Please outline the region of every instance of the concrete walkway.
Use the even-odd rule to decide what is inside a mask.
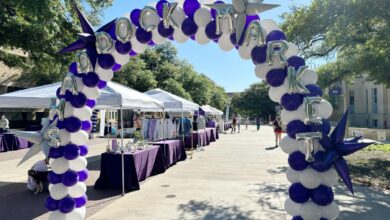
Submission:
[[[87,213],[88,219],[98,220],[105,219],[155,220],[160,219],[166,220],[207,219],[213,220],[244,219],[284,220],[291,218],[283,211],[283,204],[287,196],[287,191],[289,186],[284,173],[287,168],[287,156],[278,148],[271,150],[265,149],[274,145],[274,137],[271,127],[262,127],[260,132],[256,132],[254,127],[250,127],[247,131],[243,131],[239,134],[221,134],[219,140],[207,147],[205,151],[194,152],[194,158],[179,163],[169,169],[163,174],[155,176],[141,183],[141,190],[129,193],[122,197],[118,196],[120,192],[107,190],[97,191],[92,188],[99,174],[100,166],[100,153],[104,151],[106,144],[104,140],[92,140],[88,159],[90,172],[90,176],[87,182],[89,202],[87,206]],[[44,199],[49,194],[32,195],[25,190],[26,171],[38,157],[20,167],[15,167],[19,159],[16,154],[11,158],[7,159],[7,155],[0,155],[0,219],[47,219],[48,214],[43,205]],[[390,195],[386,192],[381,192],[365,187],[354,186],[356,193],[355,198],[349,196],[342,182],[336,189],[336,200],[340,204],[341,212],[340,219],[364,220],[369,219],[375,220],[390,219]]]

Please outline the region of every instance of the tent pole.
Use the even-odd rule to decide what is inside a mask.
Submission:
[[[194,140],[193,142],[193,136],[194,132],[193,131],[193,123],[191,126],[191,160],[193,157],[193,144]],[[194,117],[192,116],[193,121],[194,119]]]
[[[184,125],[184,110],[182,106],[182,115],[181,122],[182,134],[182,138],[183,144],[185,147],[185,140]]]
[[[124,160],[123,143],[124,130],[123,123],[123,109],[121,105],[120,111],[120,115],[121,131],[121,162],[122,178],[122,195],[123,197],[125,193],[125,189],[124,172]]]

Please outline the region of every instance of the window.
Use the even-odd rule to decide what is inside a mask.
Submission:
[[[355,98],[354,100],[354,95],[352,94],[349,99],[349,105],[350,103],[349,109],[351,114],[352,113],[353,115],[354,111],[354,104]]]
[[[376,120],[372,120],[372,127],[378,127],[378,120],[374,119]]]
[[[372,91],[372,113],[378,113],[378,101],[377,88],[373,88]]]

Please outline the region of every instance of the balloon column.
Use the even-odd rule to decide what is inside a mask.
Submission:
[[[129,57],[144,52],[147,47],[173,40],[182,43],[190,39],[202,45],[212,42],[216,42],[223,51],[238,50],[240,57],[246,60],[251,59],[256,66],[255,71],[257,76],[267,81],[271,87],[269,93],[271,99],[283,105],[282,119],[287,125],[288,136],[282,140],[282,150],[289,154],[289,163],[291,168],[287,171],[287,177],[292,183],[289,192],[290,197],[285,203],[286,211],[296,219],[335,219],[338,215],[338,206],[333,201],[333,193],[330,187],[336,184],[338,179],[336,170],[331,167],[331,163],[345,164],[340,155],[344,155],[334,144],[339,143],[340,139],[329,143],[326,148],[327,152],[319,145],[319,139],[330,132],[330,125],[326,119],[332,114],[332,107],[330,103],[322,99],[322,91],[316,84],[317,74],[305,66],[305,60],[298,56],[297,46],[286,41],[286,36],[273,20],[260,20],[258,13],[276,7],[276,5],[264,4],[262,0],[232,0],[233,4],[226,4],[222,1],[208,1],[202,5],[196,0],[185,0],[180,3],[161,0],[154,6],[147,6],[142,9],[135,9],[119,18],[112,21],[95,31],[80,10],[75,7],[83,33],[79,33],[79,39],[63,49],[61,53],[81,50],[77,56],[76,62],[72,63],[57,94],[60,104],[52,110],[52,122],[56,127],[51,138],[51,146],[49,154],[53,171],[48,175],[50,195],[46,202],[47,209],[51,211],[50,219],[85,219],[85,205],[87,201],[85,181],[88,177],[86,155],[89,149],[85,146],[91,126],[91,115],[100,91],[120,68],[129,61]],[[315,163],[324,158],[331,158],[322,163]],[[54,144],[57,132],[59,144]]]

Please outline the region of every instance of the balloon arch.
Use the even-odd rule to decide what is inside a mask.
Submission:
[[[51,159],[52,172],[48,175],[50,196],[46,200],[45,206],[50,212],[50,219],[84,219],[86,212],[85,206],[87,202],[85,181],[88,177],[86,156],[89,149],[86,145],[91,124],[90,118],[100,92],[112,78],[114,73],[129,61],[129,57],[143,52],[147,47],[173,40],[182,43],[190,39],[202,45],[212,42],[216,42],[223,51],[237,50],[241,58],[247,60],[251,59],[255,65],[255,74],[270,85],[269,95],[272,100],[281,104],[283,108],[281,115],[283,123],[287,124],[286,130],[288,135],[281,141],[281,149],[289,155],[288,162],[290,166],[286,173],[288,179],[292,184],[289,189],[289,197],[285,203],[285,210],[295,219],[335,219],[339,214],[338,205],[333,201],[334,197],[331,187],[337,184],[339,176],[343,179],[349,190],[353,193],[347,165],[342,156],[349,154],[365,146],[356,139],[343,141],[346,123],[346,114],[329,137],[331,128],[327,118],[332,114],[332,105],[322,98],[323,93],[320,87],[316,85],[318,77],[316,73],[305,66],[305,60],[298,56],[298,46],[286,41],[286,36],[273,20],[260,20],[259,13],[277,6],[265,3],[260,0],[233,0],[233,4],[227,4],[221,1],[212,2],[202,5],[196,0],[186,0],[181,4],[161,0],[153,7],[148,5],[143,9],[136,9],[125,15],[106,24],[95,32],[81,11],[75,6],[83,32],[79,34],[79,39],[63,49],[61,53],[82,50],[77,56],[77,61],[71,64],[61,86],[56,93],[59,101],[50,111],[50,122],[43,135],[51,147],[48,154]]]

